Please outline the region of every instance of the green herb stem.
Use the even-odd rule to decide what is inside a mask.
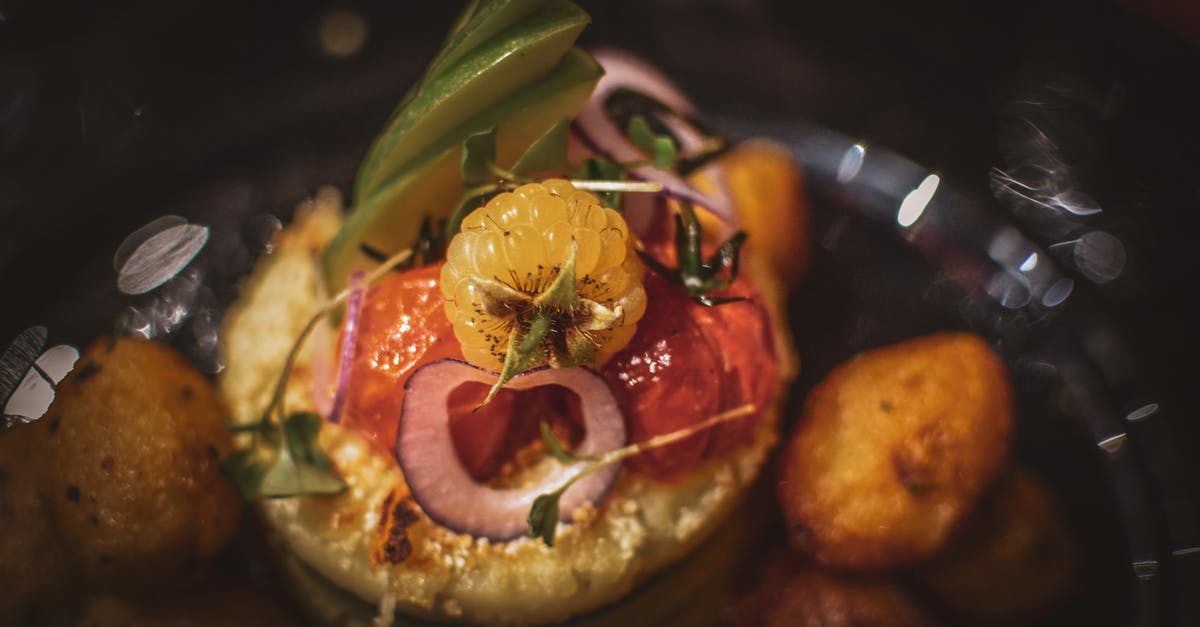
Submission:
[[[289,351],[284,363],[282,371],[274,389],[270,403],[263,414],[264,420],[268,420],[273,410],[280,419],[286,415],[284,407],[286,384],[295,362],[305,341],[321,320],[331,311],[345,301],[353,290],[348,286],[321,306],[318,310],[307,322]],[[407,261],[413,254],[413,249],[409,248],[400,251],[390,257],[368,274],[365,281],[366,286],[373,284],[397,266]]]
[[[554,530],[558,520],[558,503],[562,495],[575,483],[599,469],[650,449],[663,447],[720,424],[749,416],[757,411],[755,404],[747,403],[719,413],[691,426],[666,434],[661,435],[596,456],[580,456],[567,451],[555,437],[548,424],[543,421],[540,425],[541,434],[552,456],[562,464],[589,462],[553,491],[539,495],[535,500],[527,517],[530,537],[540,537],[547,546],[553,546],[555,534]]]

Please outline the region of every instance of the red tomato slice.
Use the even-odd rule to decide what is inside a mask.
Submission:
[[[758,293],[746,280],[738,279],[726,295],[746,296],[749,300],[729,303],[710,308],[700,307],[694,312],[702,330],[721,358],[722,366],[721,391],[721,407],[723,411],[751,402],[756,408],[755,415],[719,425],[713,429],[706,457],[716,457],[727,453],[738,447],[752,443],[761,417],[773,402],[778,374],[778,363],[774,351],[774,340],[771,322]]]
[[[431,265],[413,270],[389,275],[368,290],[360,317],[360,327],[350,381],[346,423],[368,436],[376,445],[390,454],[394,448],[399,418],[404,397],[404,384],[413,370],[422,365],[446,357],[462,358],[461,350],[444,312],[444,300],[439,288],[440,265]]]
[[[378,448],[393,453],[404,396],[404,384],[416,368],[441,358],[464,358],[452,327],[444,313],[444,300],[439,288],[440,264],[389,275],[369,290],[360,317],[360,328],[351,375],[346,424],[367,435]],[[539,421],[549,421],[558,439],[568,446],[581,438],[579,398],[561,387],[553,386],[518,393],[503,389],[489,404],[479,407],[488,389],[486,385],[468,384],[454,391],[449,399],[450,429],[460,461],[477,481],[493,479],[503,463],[509,461],[517,451],[540,438]]]
[[[721,364],[692,313],[693,303],[682,291],[656,274],[647,272],[644,283],[647,293],[647,310],[631,343],[611,359],[602,370],[625,415],[632,442],[640,442],[655,436],[675,432],[719,412]],[[703,459],[711,431],[703,431],[674,444],[642,453],[626,462],[629,468],[660,481],[679,481]]]

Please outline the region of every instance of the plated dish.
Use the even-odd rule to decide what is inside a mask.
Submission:
[[[753,571],[764,583],[741,590],[718,618],[789,621],[875,598],[912,624],[972,619],[991,600],[989,573],[1041,572],[1047,597],[989,609],[1000,624],[1070,607],[1071,589],[1080,582],[1071,533],[1037,474],[1009,470],[1012,415],[1007,368],[976,335],[937,336],[861,357],[818,384],[795,429],[775,430],[793,360],[781,301],[785,286],[802,276],[807,233],[795,165],[770,143],[727,147],[690,121],[696,115],[667,91],[618,114],[600,109],[616,132],[606,137],[579,115],[573,160],[565,132],[560,149],[571,169],[544,169],[575,182],[518,173],[520,161],[548,145],[568,126],[543,110],[522,141],[504,135],[504,122],[528,108],[483,102],[483,113],[423,107],[419,88],[390,123],[427,136],[427,145],[387,146],[387,132],[363,163],[348,223],[335,193],[321,193],[280,232],[224,319],[221,399],[234,419],[228,425],[211,410],[170,409],[233,432],[205,438],[200,471],[179,467],[179,476],[213,476],[216,461],[266,520],[271,556],[310,613],[329,621],[413,616],[492,622],[545,622],[593,611],[625,594],[714,531],[765,467],[784,511],[754,515],[784,525],[797,563]],[[55,530],[72,535],[66,560],[90,559],[87,578],[96,581],[115,568],[138,568],[139,558],[93,546],[106,495],[65,472],[45,470],[33,502],[57,493],[98,510],[50,504]],[[119,378],[122,364],[161,360],[119,341],[95,345],[62,389],[82,392],[88,380],[145,395],[149,389],[195,399],[190,375],[170,374],[143,386]],[[580,19],[565,2],[544,13],[531,2],[530,12],[494,29],[527,43],[566,37]],[[574,81],[595,78],[583,53],[565,52],[545,65],[568,68],[533,102],[569,106]],[[970,521],[990,510],[1002,533],[1023,528],[1026,543],[989,564],[951,540],[975,536],[970,548],[995,546],[994,533]],[[525,5],[487,2],[468,10],[459,24],[460,41],[490,42],[488,21]],[[849,382],[875,358],[882,374],[913,370],[887,398]],[[854,510],[873,528],[882,513],[916,534],[884,537],[877,546],[851,532]],[[76,427],[105,410],[82,406],[37,438],[94,438]],[[455,36],[425,77],[434,84],[475,52],[455,52]],[[772,167],[783,173],[783,192],[756,206],[754,193],[771,188]],[[208,559],[219,540],[178,551],[182,562]],[[772,443],[789,437],[779,469],[763,465]],[[855,411],[815,400],[844,395],[871,405]],[[390,207],[431,205],[446,208],[444,215],[389,211]],[[1046,540],[1063,552],[1031,551],[1054,567],[1031,563],[1028,548]],[[610,70],[639,63],[611,53],[596,55]],[[793,225],[773,232],[779,218],[753,221],[783,206]],[[663,380],[665,387],[639,397],[634,381]],[[859,488],[891,505],[860,509]],[[226,505],[203,509],[236,513],[227,485],[216,498]],[[954,378],[929,366],[962,358]],[[231,527],[218,516],[207,527],[227,539]],[[186,367],[147,365],[145,371],[186,372]],[[522,244],[508,251],[503,244],[519,230]],[[804,317],[792,313],[792,330],[805,331]],[[738,222],[751,234],[739,252]],[[1037,518],[1005,518],[1013,511],[1035,511]],[[105,451],[86,445],[76,461]],[[822,493],[835,475],[845,481]]]

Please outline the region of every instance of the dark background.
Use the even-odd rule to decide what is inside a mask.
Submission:
[[[1200,12],[1183,0],[1122,5],[1106,2],[848,1],[665,0],[654,2],[581,2],[594,16],[583,43],[626,46],[655,61],[718,120],[737,120],[754,130],[813,123],[892,150],[937,171],[960,188],[989,199],[989,170],[1013,158],[1013,126],[1035,119],[1105,211],[1082,222],[1119,237],[1128,257],[1122,276],[1101,286],[1079,281],[1089,296],[1083,305],[1114,324],[1135,377],[1113,393],[1116,398],[1158,401],[1169,418],[1140,453],[1152,499],[1172,500],[1156,483],[1166,474],[1196,495],[1197,462],[1190,452],[1200,441],[1192,394],[1197,373],[1194,322],[1200,197],[1200,93]],[[344,2],[245,3],[226,0],[131,3],[75,3],[34,0],[0,4],[0,344],[30,324],[47,324],[53,342],[82,343],[106,329],[127,300],[117,293],[110,257],[123,236],[159,214],[176,213],[213,226],[208,265],[217,306],[233,298],[232,283],[252,262],[244,246],[223,247],[221,234],[243,235],[246,216],[266,211],[285,217],[295,203],[326,182],[346,187],[369,140],[434,51],[458,3]],[[370,31],[364,48],[349,58],[333,58],[318,45],[316,34],[323,17],[339,6],[363,15]],[[1059,240],[1042,226],[1015,214],[1008,218],[1045,248]]]

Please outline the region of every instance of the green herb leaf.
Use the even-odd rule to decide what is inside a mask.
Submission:
[[[663,447],[720,424],[754,415],[757,409],[755,405],[747,403],[721,412],[706,419],[670,433],[660,435],[595,456],[576,456],[564,450],[554,437],[546,422],[541,422],[540,427],[543,437],[555,458],[562,463],[585,461],[591,462],[580,468],[555,491],[539,495],[533,502],[527,516],[528,532],[531,537],[541,537],[547,546],[552,546],[559,517],[561,496],[576,482],[599,469],[610,464],[618,463],[643,451]]]
[[[317,443],[317,436],[324,422],[319,415],[309,412],[295,412],[284,419],[281,425],[284,437],[283,445],[279,451],[279,456],[263,477],[260,490],[263,497],[278,498],[310,494],[336,494],[342,492],[346,486],[332,471],[332,465]]]
[[[463,141],[461,157],[461,172],[464,183],[468,185],[478,185],[493,178],[492,171],[495,161],[496,148],[495,143],[495,126],[488,130],[470,135]]]
[[[570,167],[567,157],[567,152],[569,136],[569,122],[568,118],[562,118],[537,139],[530,146],[517,160],[511,169],[514,174],[522,175],[550,171],[567,172]]]
[[[669,136],[654,134],[645,118],[640,115],[634,115],[630,119],[627,129],[627,134],[631,142],[637,147],[650,156],[655,167],[662,169],[670,168],[675,162],[677,155],[677,151],[674,141]]]
[[[528,531],[530,537],[541,538],[547,547],[552,547],[554,543],[557,525],[559,521],[560,506],[559,502],[564,490],[560,490],[551,493],[539,495],[533,502],[527,517]]]
[[[244,500],[256,500],[261,497],[261,485],[267,469],[261,458],[260,458],[253,449],[235,451],[220,461],[219,468],[222,474],[232,482]]]
[[[282,424],[286,447],[293,455],[298,463],[312,466],[321,469],[327,469],[331,467],[331,463],[317,443],[317,437],[323,424],[321,416],[313,412],[296,412],[289,415]]]
[[[702,259],[702,234],[700,224],[691,205],[683,202],[679,213],[675,215],[676,228],[675,243],[678,268],[669,268],[643,251],[638,253],[649,268],[683,288],[696,303],[709,307],[745,300],[745,298],[712,296],[711,292],[727,289],[738,276],[740,250],[748,235],[740,230],[719,246],[715,253],[706,260]]]
[[[554,435],[549,424],[545,421],[541,421],[539,425],[542,439],[546,445],[550,454],[561,463],[570,463],[578,461],[578,457],[564,448]]]

